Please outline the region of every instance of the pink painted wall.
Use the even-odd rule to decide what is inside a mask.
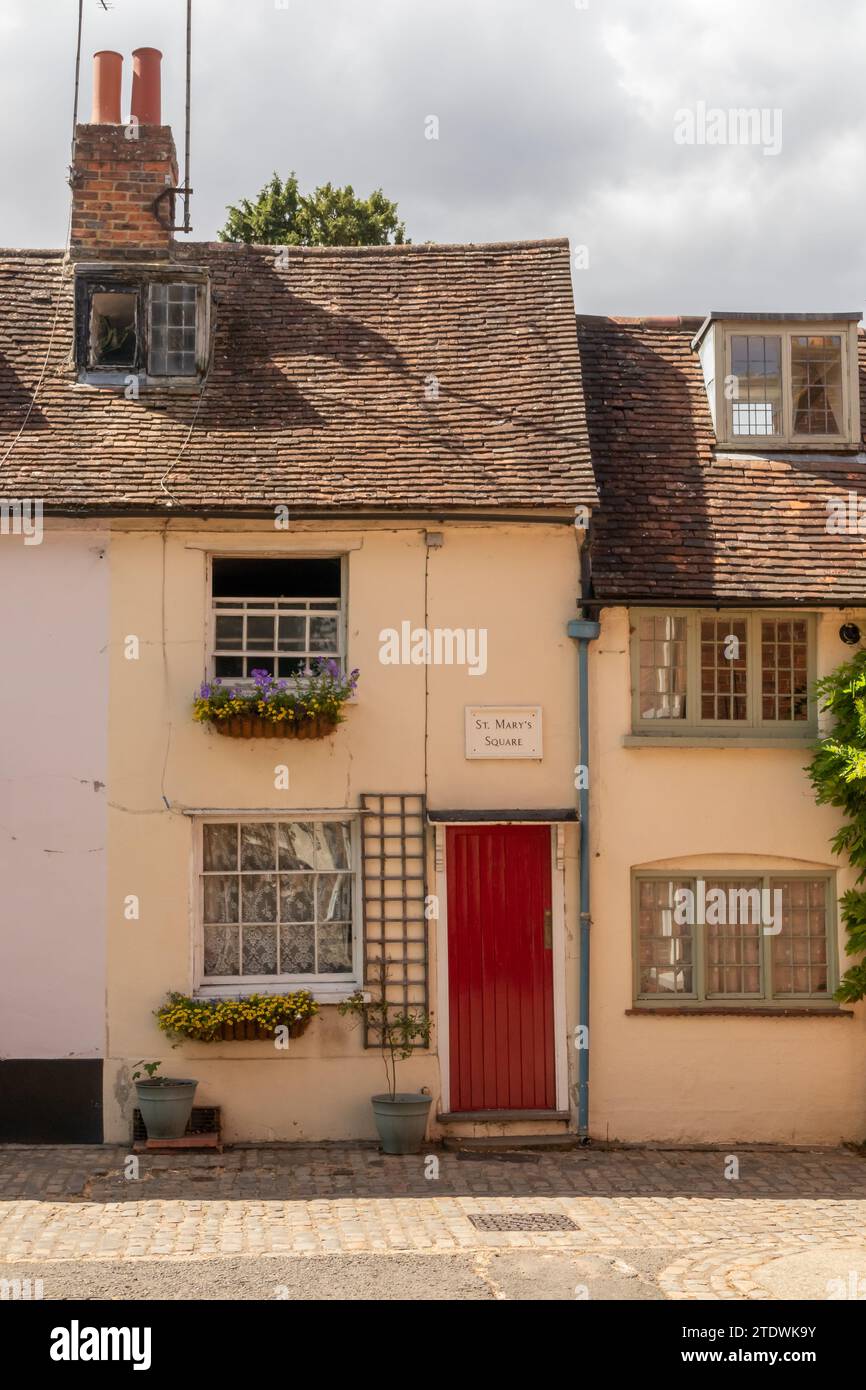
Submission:
[[[41,544],[25,545],[22,536],[0,534],[0,1058],[90,1058],[103,1056],[105,1021],[105,884],[109,571],[106,536],[84,525],[76,529],[46,532]]]

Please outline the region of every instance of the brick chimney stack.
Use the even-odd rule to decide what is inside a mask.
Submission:
[[[170,257],[175,216],[174,195],[165,191],[178,185],[177,155],[170,127],[161,125],[160,74],[161,55],[156,49],[142,48],[133,53],[132,113],[128,125],[121,124],[122,55],[104,51],[94,55],[94,83],[92,123],[77,125],[72,176],[72,210],[71,253],[76,260],[131,259],[164,259]]]

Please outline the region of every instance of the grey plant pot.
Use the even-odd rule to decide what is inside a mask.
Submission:
[[[432,1102],[432,1096],[416,1093],[397,1093],[393,1099],[387,1094],[373,1095],[371,1100],[375,1121],[384,1152],[390,1154],[414,1154],[419,1152],[425,1137],[429,1109]]]
[[[184,1137],[190,1117],[197,1086],[197,1080],[167,1078],[163,1081],[153,1080],[140,1080],[135,1083],[140,1111],[149,1139],[170,1139]]]

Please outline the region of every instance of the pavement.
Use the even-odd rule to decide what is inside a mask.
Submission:
[[[769,1149],[740,1146],[730,1150],[583,1149],[560,1152],[452,1153],[434,1147],[417,1157],[387,1157],[371,1146],[284,1146],[240,1147],[217,1153],[131,1155],[124,1147],[0,1147],[0,1282],[0,1300],[38,1291],[44,1299],[373,1300],[693,1300],[866,1299],[866,1153],[847,1149]]]

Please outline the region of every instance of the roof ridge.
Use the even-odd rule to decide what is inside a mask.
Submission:
[[[576,318],[578,322],[595,323],[610,323],[626,326],[661,328],[686,328],[690,330],[695,326],[699,326],[705,321],[706,315],[648,315],[632,316],[577,313]]]
[[[569,247],[568,237],[554,237],[510,241],[445,243],[427,242],[380,245],[318,246],[292,246],[287,248],[295,255],[348,257],[353,255],[398,254],[429,254],[463,252],[518,251]],[[220,250],[232,248],[237,252],[273,252],[284,243],[255,243],[210,240],[175,242],[174,251]],[[65,248],[0,247],[0,258],[35,257],[49,259],[64,258],[67,253]]]
[[[66,248],[8,248],[0,247],[0,258],[26,257],[30,258],[35,257],[47,259],[64,259],[67,254]]]
[[[359,254],[434,254],[438,252],[516,250],[569,247],[568,237],[558,237],[492,242],[471,242],[449,243],[425,242],[379,245],[319,246],[287,246],[293,254],[301,253],[315,256],[332,254],[337,256]],[[209,241],[176,243],[182,249],[204,247],[211,249],[220,249],[232,247],[249,251],[272,251],[282,243],[249,243],[216,240]]]

